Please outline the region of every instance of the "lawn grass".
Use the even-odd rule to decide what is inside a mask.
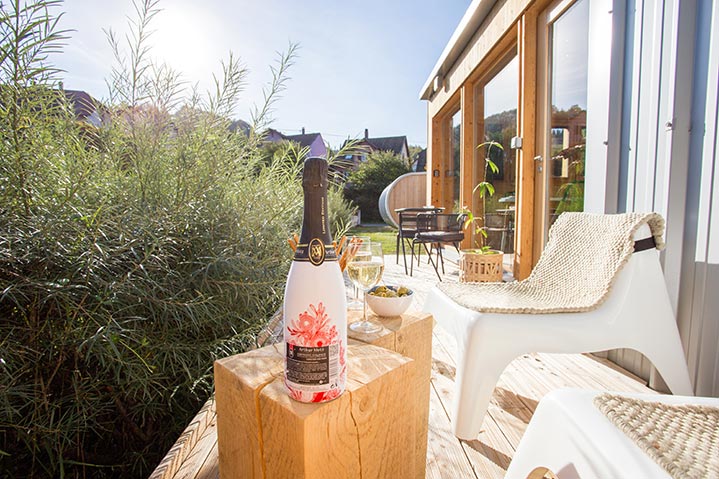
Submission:
[[[369,236],[372,242],[380,242],[382,245],[383,252],[385,255],[396,254],[396,238],[397,230],[387,225],[380,225],[374,226],[360,225],[349,230],[347,235]]]

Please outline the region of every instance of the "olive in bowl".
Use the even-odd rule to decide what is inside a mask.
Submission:
[[[403,286],[388,286],[383,285],[376,286],[369,290],[366,297],[367,304],[372,311],[379,316],[386,317],[398,316],[404,313],[408,309],[412,302],[414,297],[413,291]]]

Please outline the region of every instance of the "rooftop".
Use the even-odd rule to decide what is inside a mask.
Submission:
[[[367,138],[365,141],[369,143],[378,150],[384,151],[388,150],[389,151],[400,152],[407,141],[405,136],[397,136],[395,137]]]
[[[322,138],[320,133],[309,133],[307,134],[287,135],[283,135],[285,139],[295,142],[299,143],[303,147],[309,147],[318,137]]]
[[[448,42],[420,91],[419,96],[419,100],[426,100],[441,86],[441,80],[452,67],[479,27],[485,19],[496,2],[496,0],[473,0]],[[436,77],[439,81],[435,84]]]

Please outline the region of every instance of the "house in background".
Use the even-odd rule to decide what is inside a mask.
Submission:
[[[75,116],[78,120],[83,121],[95,127],[99,127],[104,123],[108,121],[108,117],[103,111],[102,103],[97,100],[88,93],[80,90],[67,90],[61,87],[62,91],[69,102],[72,104]]]
[[[356,144],[357,147],[366,151],[369,153],[377,151],[389,151],[398,155],[402,158],[405,159],[409,158],[409,148],[406,136],[381,137],[371,138],[369,136],[369,129],[364,129],[364,138],[360,139]],[[364,161],[364,155],[359,155],[362,156],[361,161]]]
[[[249,123],[241,119],[239,119],[234,121],[230,124],[229,129],[232,132],[238,132],[245,136],[249,136],[252,127]]]
[[[350,164],[352,168],[357,168],[360,164],[366,160],[368,154],[377,151],[389,151],[400,156],[403,159],[409,159],[409,148],[406,136],[383,137],[369,138],[369,130],[365,129],[363,138],[355,142],[354,147],[354,153],[345,156],[345,160]],[[349,140],[344,142],[343,147],[348,143]]]
[[[274,129],[268,129],[266,136],[266,141],[271,142],[291,141],[297,143],[304,148],[309,148],[308,156],[313,157],[322,157],[327,158],[327,147],[320,133],[305,133],[305,128],[303,127],[300,134],[296,135],[286,135]]]
[[[661,257],[666,280],[697,395],[719,396],[719,302],[712,292],[719,291],[719,71],[719,3],[706,0],[626,0],[473,0],[419,93],[428,104],[427,203],[451,209],[456,203],[471,208],[475,215],[512,217],[507,230],[514,245],[513,265],[515,278],[527,278],[545,246],[549,227],[562,211],[583,211],[603,213],[657,211],[667,219],[666,248]],[[609,358],[655,385],[662,386],[648,361],[633,350],[609,351]],[[484,209],[473,187],[486,176],[497,190]],[[499,167],[499,173],[487,173],[484,160],[488,155]]]
[[[351,171],[355,170],[365,161],[370,153],[380,151],[388,151],[397,155],[402,159],[409,160],[409,148],[406,136],[383,137],[369,138],[369,130],[365,129],[363,138],[358,140],[346,140],[342,145],[343,150],[350,141],[353,141],[352,149],[347,152],[340,164],[335,167],[343,176],[345,180]]]

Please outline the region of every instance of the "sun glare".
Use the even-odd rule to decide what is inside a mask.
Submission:
[[[162,10],[153,21],[153,32],[151,42],[153,46],[152,55],[157,61],[166,63],[175,70],[182,73],[183,79],[192,83],[206,80],[212,70],[219,59],[215,58],[219,53],[214,50],[209,34],[209,27],[211,21],[204,12],[185,5],[176,4]]]

